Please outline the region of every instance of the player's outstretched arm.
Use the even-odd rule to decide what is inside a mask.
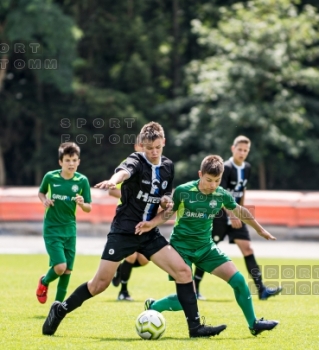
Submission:
[[[261,226],[248,209],[239,205],[237,205],[235,209],[232,211],[236,217],[238,217],[240,220],[254,228],[259,235],[264,238],[268,240],[275,240],[277,239],[273,236],[266,230]]]
[[[167,210],[172,210],[172,209],[174,205],[174,203],[171,197],[167,195],[165,195],[161,197],[161,200],[160,205],[162,209]]]
[[[148,221],[143,221],[137,224],[135,228],[135,234],[140,235],[144,233],[149,231],[159,225],[164,223],[170,219],[175,213],[175,212],[168,209],[169,210],[164,210],[159,212],[152,220]]]
[[[117,184],[120,183],[129,178],[129,174],[125,170],[121,170],[117,172],[108,180],[103,181],[99,183],[94,186],[95,188],[104,189],[115,189]]]

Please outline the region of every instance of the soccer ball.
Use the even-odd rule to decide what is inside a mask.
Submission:
[[[137,333],[141,338],[151,340],[159,339],[164,333],[166,328],[166,322],[164,316],[160,313],[154,310],[146,310],[139,315],[136,320],[135,325]]]

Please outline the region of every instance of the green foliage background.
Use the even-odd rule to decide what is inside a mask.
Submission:
[[[82,161],[79,171],[85,173],[93,184],[110,177],[115,166],[131,152],[134,146],[123,135],[136,135],[145,122],[156,120],[164,126],[167,139],[165,154],[176,163],[176,184],[193,179],[196,175],[201,159],[208,154],[216,153],[228,159],[232,140],[241,133],[251,138],[252,147],[249,159],[253,165],[253,174],[250,189],[318,190],[319,162],[318,146],[319,122],[319,90],[318,1],[258,0],[251,1],[185,0],[160,1],[60,0],[3,0],[0,5],[0,185],[30,186],[39,184],[45,172],[57,168],[57,147],[66,135],[82,146]],[[58,69],[45,69],[45,60],[56,60]],[[41,69],[33,69],[34,60],[41,60]],[[33,42],[41,48],[35,54],[30,46]],[[134,122],[130,128],[124,118],[133,118]],[[15,44],[23,44],[26,51],[16,49]],[[120,128],[115,128],[112,121],[118,120]],[[18,66],[23,61],[26,67]]]

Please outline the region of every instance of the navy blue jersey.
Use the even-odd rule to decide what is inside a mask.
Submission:
[[[238,204],[240,204],[240,201],[243,196],[245,190],[250,176],[250,171],[251,167],[249,163],[245,162],[240,166],[235,165],[231,157],[230,159],[224,162],[224,171],[221,182],[220,186],[230,192]]]
[[[160,202],[161,197],[166,194],[171,194],[172,190],[174,174],[174,166],[171,160],[162,155],[160,164],[156,165],[151,164],[145,157],[143,153],[136,152],[133,153],[115,169],[115,171],[124,170],[128,172],[130,177],[122,183],[121,190],[121,203],[117,206],[116,213],[112,223],[111,231],[114,232],[134,234],[136,224],[142,221],[149,221],[156,216]]]

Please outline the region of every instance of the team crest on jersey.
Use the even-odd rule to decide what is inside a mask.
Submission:
[[[166,189],[168,184],[168,181],[164,181],[162,184],[162,189]]]
[[[77,193],[79,189],[78,185],[73,185],[71,189],[72,189],[72,191],[76,193],[76,191]]]
[[[211,208],[215,208],[217,205],[217,201],[215,200],[211,200],[209,203],[209,205]]]

